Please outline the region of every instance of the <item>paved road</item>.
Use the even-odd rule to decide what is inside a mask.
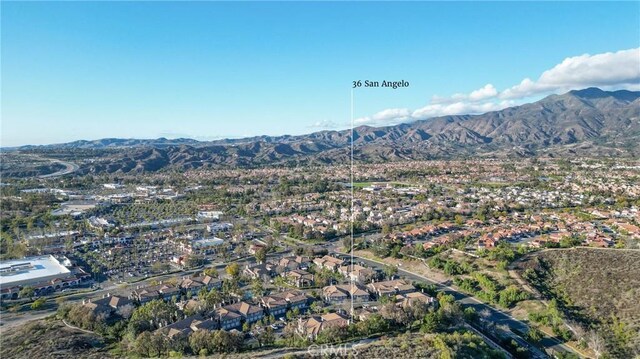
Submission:
[[[201,272],[203,268],[184,271],[176,273],[169,273],[147,278],[139,282],[133,283],[115,283],[91,292],[77,293],[73,293],[55,298],[64,298],[66,303],[79,302],[87,298],[98,298],[108,293],[112,293],[128,291],[139,285],[144,285],[148,282],[154,280],[166,280],[170,278],[179,277]],[[10,328],[23,325],[31,321],[45,318],[56,313],[58,305],[55,299],[51,298],[48,300],[49,306],[45,309],[19,313],[11,313],[7,311],[0,313],[0,334]],[[230,263],[234,262],[238,263],[241,267],[245,265],[255,263],[256,260],[254,256],[250,256],[241,258],[225,263],[214,263],[210,266],[219,269],[223,269]],[[280,256],[284,254],[290,253],[289,249],[282,252],[270,253],[266,256],[271,257]]]
[[[486,310],[489,314],[488,320],[498,325],[505,325],[512,331],[517,331],[525,333],[530,329],[527,324],[510,316],[510,315],[488,305],[480,301],[475,298],[460,292],[445,283],[441,283],[428,278],[421,275],[398,268],[398,273],[408,279],[432,284],[445,293],[453,295],[455,299],[465,306],[472,307],[479,313]],[[582,357],[581,355],[565,345],[552,339],[544,339],[541,343],[547,350],[557,352],[570,352]],[[385,263],[361,257],[354,256],[354,259],[361,261],[372,267],[382,267]],[[535,347],[527,343],[520,339],[521,345],[526,344],[535,357],[544,358],[549,356]],[[345,255],[351,255],[348,253],[336,252]]]
[[[79,169],[79,167],[77,164],[69,162],[57,160],[51,160],[52,163],[58,163],[64,166],[65,166],[65,168],[53,173],[39,176],[39,178],[52,178],[61,176],[73,173]]]

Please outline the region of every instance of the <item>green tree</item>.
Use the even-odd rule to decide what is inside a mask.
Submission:
[[[35,292],[33,287],[27,286],[26,286],[22,288],[19,293],[20,298],[31,298],[33,297]]]
[[[236,263],[232,263],[228,265],[227,265],[225,269],[226,273],[233,278],[236,279],[238,278],[240,271],[239,265]]]
[[[264,290],[262,281],[259,279],[253,279],[251,285],[251,289],[254,296],[255,297],[260,297],[264,294]]]
[[[255,255],[256,261],[259,263],[263,263],[266,261],[267,255],[267,248],[263,247],[261,247],[256,250]]]
[[[383,272],[385,273],[386,277],[390,279],[398,273],[398,269],[396,266],[388,265],[390,264],[385,264],[383,268]]]
[[[537,328],[532,326],[533,327],[530,327],[526,335],[527,340],[532,342],[535,343],[539,342],[544,336],[542,332]]]
[[[258,341],[260,346],[267,346],[273,344],[275,340],[275,336],[271,327],[267,326],[264,330],[257,335],[256,338]]]
[[[31,304],[30,308],[33,310],[37,310],[42,308],[46,302],[46,299],[44,298],[38,298]]]
[[[200,353],[204,350],[210,351],[212,348],[211,341],[212,343],[212,333],[207,330],[199,330],[189,335],[189,345],[193,353]]]

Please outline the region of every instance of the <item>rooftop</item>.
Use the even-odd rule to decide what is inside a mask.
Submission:
[[[4,287],[9,286],[25,281],[34,280],[51,276],[68,274],[71,272],[56,259],[50,255],[48,256],[38,256],[25,258],[16,260],[0,261],[0,286]]]

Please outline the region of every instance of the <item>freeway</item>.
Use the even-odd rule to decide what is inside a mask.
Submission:
[[[478,313],[484,312],[489,314],[487,320],[498,325],[503,325],[507,327],[513,332],[520,345],[525,345],[536,358],[547,358],[548,356],[536,347],[526,342],[515,334],[515,332],[526,333],[529,329],[528,325],[504,312],[484,303],[473,297],[463,293],[451,287],[445,283],[442,283],[412,272],[399,268],[397,273],[411,280],[433,284],[440,290],[447,294],[453,295],[456,300],[466,307],[472,307]],[[583,356],[566,345],[552,338],[545,338],[541,343],[548,352],[569,352],[577,355],[583,358]],[[386,263],[362,257],[354,256],[354,260],[356,259],[372,267],[381,267]],[[350,256],[350,253],[336,252],[343,255]]]
[[[61,176],[73,173],[79,169],[79,167],[77,164],[70,162],[63,161],[59,160],[51,159],[50,161],[53,163],[58,163],[64,166],[65,166],[65,168],[53,173],[48,174],[39,176],[39,178],[52,178]]]

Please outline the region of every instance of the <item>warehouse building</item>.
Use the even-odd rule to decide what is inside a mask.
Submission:
[[[68,268],[52,255],[44,256],[27,257],[22,259],[4,261],[0,261],[0,293],[2,299],[16,299],[21,288],[28,286],[34,288],[35,294],[40,295],[77,285],[80,281]]]

